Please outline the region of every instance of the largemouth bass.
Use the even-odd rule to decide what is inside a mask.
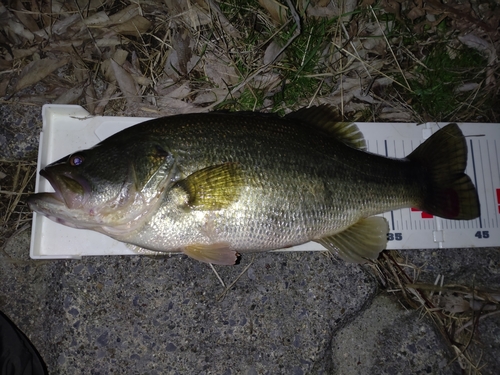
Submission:
[[[197,260],[217,264],[234,265],[242,252],[272,250],[315,241],[347,261],[360,262],[375,258],[386,246],[389,228],[385,219],[373,215],[400,208],[413,207],[447,219],[466,220],[478,218],[480,210],[476,189],[465,172],[467,152],[465,139],[456,123],[445,126],[403,159],[388,158],[367,152],[363,137],[356,125],[337,121],[334,110],[327,106],[302,109],[285,116],[248,112],[218,112],[172,116],[150,120],[121,131],[89,149],[75,152],[45,167],[39,174],[49,180],[56,193],[36,193],[27,200],[33,210],[61,224],[101,232],[117,240],[145,249],[162,252],[182,252]]]

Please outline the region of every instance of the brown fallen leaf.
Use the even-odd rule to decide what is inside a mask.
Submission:
[[[179,72],[183,75],[188,74],[187,65],[192,56],[192,51],[190,47],[191,38],[189,30],[186,28],[179,28],[174,31],[174,36],[172,41],[173,49],[177,52],[177,56]]]
[[[151,25],[151,22],[145,18],[139,15],[137,15],[128,21],[111,27],[112,30],[119,34],[139,37],[149,29]]]
[[[267,10],[274,22],[278,24],[282,24],[286,19],[287,11],[287,7],[281,4],[275,0],[259,0],[259,4],[264,8]]]
[[[0,4],[0,28],[9,40],[14,44],[19,44],[24,43],[26,39],[30,41],[34,41],[34,34],[28,29],[2,4]]]
[[[65,65],[70,61],[65,57],[60,59],[48,58],[33,61],[28,64],[22,71],[16,85],[13,90],[13,94],[21,90],[38,82],[46,77],[57,69]]]
[[[486,85],[495,85],[496,83],[495,73],[498,59],[496,49],[492,43],[471,33],[457,38],[468,47],[476,50],[480,53],[484,55],[488,60],[488,66],[486,74]]]
[[[227,58],[223,57],[224,56],[219,57],[210,51],[205,54],[205,63],[204,68],[206,76],[218,87],[222,87],[229,86],[236,84],[239,80],[239,76],[236,70],[230,63]]]
[[[53,104],[73,104],[77,102],[78,100],[82,95],[86,85],[82,84],[77,85],[79,86],[73,87],[72,87],[60,95],[57,99],[53,101]]]
[[[183,23],[194,29],[196,29],[204,25],[210,24],[212,21],[208,12],[208,8],[207,10],[192,1],[188,2],[183,0],[164,0],[164,2],[169,11],[169,14],[174,25],[179,26]]]
[[[4,97],[6,94],[7,89],[10,79],[7,77],[0,81],[0,97]]]
[[[232,25],[221,10],[218,3],[217,3],[213,0],[206,0],[214,16],[218,18],[218,20],[220,23],[225,32],[235,39],[240,39],[241,35],[237,29]]]
[[[95,110],[91,112],[95,115],[102,115],[106,106],[115,92],[117,88],[115,84],[113,83],[109,83],[105,91],[101,96],[100,99],[96,100],[94,103],[95,106]],[[86,97],[87,100],[92,99],[92,97]],[[96,98],[95,94],[93,97]]]
[[[277,41],[273,40],[268,46],[265,51],[264,55],[263,60],[264,65],[270,64],[278,61],[284,57],[286,53],[281,53],[282,51],[282,47]],[[281,54],[278,60],[278,55],[280,52]]]
[[[89,76],[89,83],[85,90],[85,98],[86,108],[90,114],[95,114],[96,110],[97,96],[94,86]]]
[[[38,25],[33,17],[33,15],[28,12],[21,1],[22,0],[16,0],[13,5],[12,13],[13,11],[13,13],[17,18],[26,28],[32,32],[33,32],[39,29]]]
[[[197,95],[195,99],[193,100],[193,104],[200,105],[204,105],[216,102],[222,98],[223,99],[227,97],[229,92],[230,91],[226,88],[212,88],[214,89],[209,89],[205,90]]]
[[[101,70],[103,74],[107,81],[112,83],[116,82],[115,76],[111,64],[111,59],[113,59],[117,64],[121,66],[127,60],[128,52],[122,49],[118,49],[113,53],[112,58],[108,58],[102,62],[101,66]]]
[[[110,59],[111,67],[114,74],[119,87],[123,95],[126,99],[128,105],[133,105],[141,102],[141,100],[136,83],[132,76],[113,59]]]
[[[129,21],[136,16],[140,14],[140,9],[138,5],[136,4],[132,4],[127,7],[114,14],[109,16],[109,24],[111,25],[124,23]]]

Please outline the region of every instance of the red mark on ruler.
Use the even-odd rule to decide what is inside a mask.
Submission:
[[[498,206],[498,212],[500,215],[500,189],[496,189],[497,204]]]
[[[425,219],[432,218],[433,218],[433,215],[430,214],[426,212],[419,210],[415,208],[411,208],[411,211],[414,212],[421,212],[421,218]]]

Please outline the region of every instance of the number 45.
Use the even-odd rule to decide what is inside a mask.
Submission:
[[[490,237],[489,232],[490,231],[478,231],[475,233],[475,237],[479,238],[480,239],[485,239]]]

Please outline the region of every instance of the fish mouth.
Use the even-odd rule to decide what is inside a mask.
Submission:
[[[90,191],[90,186],[87,180],[83,177],[66,172],[60,172],[54,173],[49,169],[44,169],[40,171],[40,175],[48,180],[55,192],[52,194],[53,198],[65,204],[68,208],[73,209],[80,208],[87,202]]]

